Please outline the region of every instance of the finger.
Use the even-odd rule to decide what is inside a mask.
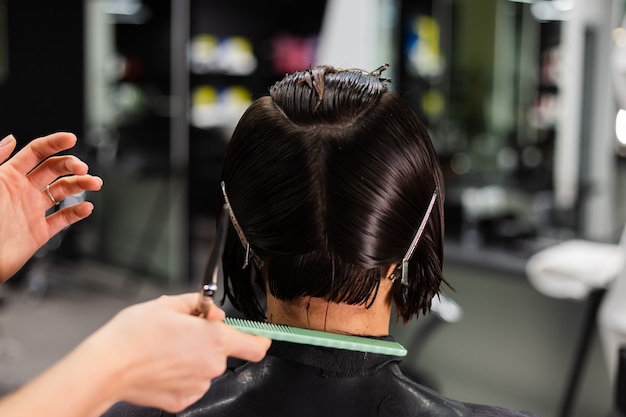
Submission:
[[[7,159],[8,159],[15,148],[17,142],[13,136],[14,135],[9,135],[0,141],[0,165]]]
[[[66,227],[79,221],[89,216],[93,211],[94,205],[90,202],[84,201],[79,203],[62,209],[46,217],[46,219],[51,235],[54,235],[62,230]]]
[[[231,331],[228,332],[227,346],[228,356],[236,357],[244,360],[256,362],[262,360],[271,344],[271,339],[265,337],[247,334],[240,331],[234,328],[230,328]]]
[[[215,304],[212,304],[210,309],[206,318],[209,320],[222,321],[224,321],[225,316],[225,312],[221,309]]]
[[[101,189],[103,183],[101,178],[99,177],[88,175],[82,175],[80,176],[73,176],[61,178],[53,183],[48,187],[43,189],[42,193],[45,198],[50,200],[51,203],[55,204],[62,201],[68,197],[74,195],[87,191],[97,191]]]
[[[196,292],[192,293],[186,293],[177,295],[160,297],[166,299],[173,304],[177,311],[187,314],[192,314],[196,310],[198,301],[199,294]],[[206,318],[210,320],[223,321],[225,316],[225,312],[215,304],[211,304],[208,315]]]
[[[168,296],[162,296],[161,299],[165,299],[178,311],[187,314],[191,314],[195,309],[198,299],[198,292],[188,293]]]
[[[264,337],[247,334],[223,323],[216,323],[212,321],[212,325],[226,326],[224,331],[226,355],[236,357],[244,360],[255,361],[261,360],[265,355],[271,343],[271,339]],[[160,296],[158,301],[170,303],[177,310],[186,314],[191,314],[195,309],[198,297],[198,293],[187,293],[171,296]],[[210,310],[215,311],[215,314],[219,314],[220,309],[214,305]]]
[[[77,138],[73,133],[59,132],[50,135],[35,139],[27,144],[24,148],[17,152],[7,163],[11,164],[16,171],[26,174],[36,167],[40,162],[57,153],[71,148],[76,144]]]
[[[70,155],[51,157],[32,170],[28,175],[29,180],[37,187],[41,188],[57,179],[57,178],[68,175],[85,175],[88,171],[88,165],[75,156]]]

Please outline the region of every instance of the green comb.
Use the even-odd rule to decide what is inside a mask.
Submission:
[[[274,340],[303,344],[350,350],[397,356],[405,356],[408,352],[402,345],[396,342],[349,335],[338,334],[293,327],[289,326],[230,317],[226,317],[225,323],[246,333],[268,337]]]

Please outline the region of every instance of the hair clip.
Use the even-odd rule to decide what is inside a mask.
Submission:
[[[400,267],[402,271],[401,274],[401,284],[406,286],[408,283],[408,264],[413,255],[419,241],[432,211],[435,202],[439,192],[438,186],[434,191],[428,207],[420,225],[401,263],[389,277],[388,279],[393,282],[397,279],[397,268]]]
[[[240,241],[244,247],[246,251],[244,262],[242,269],[248,268],[249,261],[251,258],[259,270],[263,267],[263,263],[262,259],[255,254],[251,247],[249,242],[244,233],[240,225],[235,216],[225,189],[225,183],[223,180],[221,183],[222,192],[225,200],[225,207],[228,212],[231,222],[238,236]]]
[[[382,72],[388,69],[390,64],[386,63],[379,67],[375,70],[370,72],[369,75],[379,78],[381,81],[386,82],[391,82],[391,79],[387,78],[381,78],[381,76]]]

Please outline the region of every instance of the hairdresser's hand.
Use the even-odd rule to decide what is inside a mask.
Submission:
[[[81,349],[94,350],[87,356],[93,359],[95,365],[112,371],[112,382],[102,384],[102,389],[109,392],[110,399],[114,401],[122,400],[136,404],[161,408],[172,412],[181,410],[195,402],[209,389],[211,380],[225,372],[227,359],[230,355],[244,360],[259,361],[264,357],[270,345],[270,339],[243,333],[223,323],[224,312],[216,306],[210,309],[208,320],[192,315],[198,295],[194,293],[174,296],[166,296],[124,309],[87,341]]]
[[[270,345],[270,339],[245,334],[223,323],[224,312],[216,307],[211,309],[208,320],[192,315],[197,299],[197,293],[165,297],[127,307],[45,372],[13,393],[0,399],[0,415],[64,417],[96,417],[101,415],[115,403],[121,401],[177,412],[197,401],[209,388],[211,379],[225,372],[227,356],[255,361],[262,359]]]
[[[7,161],[16,146],[16,139],[10,134],[0,142],[0,284],[19,270],[37,250],[62,229],[90,215],[93,209],[92,203],[84,201],[72,206],[63,208],[46,217],[46,211],[56,205],[44,187],[49,184],[49,192],[57,202],[71,195],[87,191],[98,191],[102,185],[102,179],[87,174],[88,166],[75,156],[69,155],[52,156],[57,153],[72,148],[76,142],[76,136],[70,133],[56,133],[32,141]]]

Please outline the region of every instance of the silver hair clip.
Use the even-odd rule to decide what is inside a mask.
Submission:
[[[439,188],[437,187],[434,191],[432,196],[428,207],[420,225],[407,251],[407,252],[403,258],[400,266],[402,270],[401,275],[401,284],[406,286],[408,283],[408,264],[413,255],[419,241],[424,230],[433,208],[437,197],[439,193]],[[395,270],[389,278],[393,282],[397,277]]]
[[[225,183],[223,180],[221,183],[222,192],[225,200],[225,207],[228,212],[231,222],[240,240],[246,251],[244,262],[242,269],[248,268],[249,261],[251,258],[259,270],[263,267],[263,262],[261,258],[257,256],[251,248],[250,244],[243,231],[240,225],[235,216],[225,189]]]
[[[388,69],[390,64],[386,63],[381,66],[375,70],[370,72],[369,75],[379,78],[382,81],[387,82],[391,82],[391,79],[387,78],[381,78],[381,76],[382,72]]]

